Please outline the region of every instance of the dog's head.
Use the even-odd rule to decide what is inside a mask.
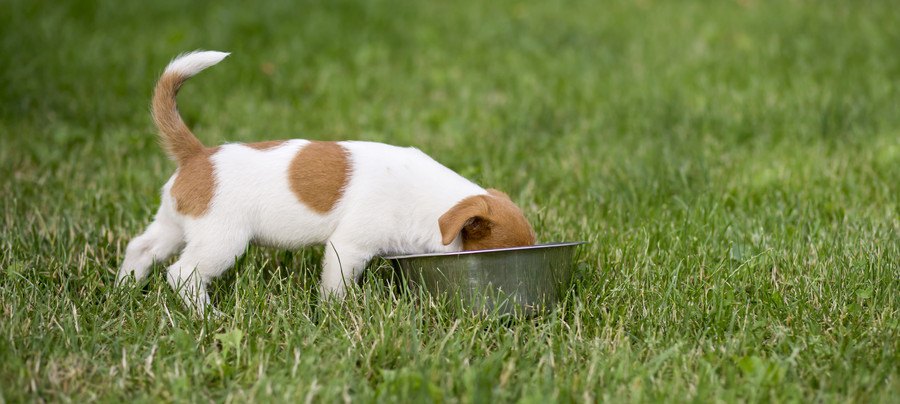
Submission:
[[[535,235],[529,223],[522,212],[505,193],[490,188],[487,195],[477,195],[468,197],[459,202],[439,218],[439,223],[443,245],[450,245],[459,235],[462,239],[463,250],[474,250],[491,249],[535,245]]]

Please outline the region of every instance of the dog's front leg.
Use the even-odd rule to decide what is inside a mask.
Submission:
[[[362,249],[357,247],[351,243],[335,241],[329,241],[325,246],[322,277],[319,290],[322,301],[329,298],[343,299],[346,292],[346,288],[357,282],[368,261],[373,256]]]

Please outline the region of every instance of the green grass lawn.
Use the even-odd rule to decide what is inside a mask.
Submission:
[[[900,15],[893,1],[617,1],[603,2],[419,1],[211,2],[48,2],[9,0],[0,6],[0,401],[173,401],[430,400],[456,402],[521,401],[896,401],[900,390]],[[556,311],[534,320],[457,316],[445,307],[394,293],[370,272],[343,304],[319,304],[316,294],[321,247],[285,252],[253,247],[211,291],[222,320],[198,320],[180,304],[157,265],[144,289],[117,290],[112,284],[127,241],[149,223],[159,201],[159,189],[175,168],[158,147],[148,108],[152,87],[163,67],[176,53],[199,48],[232,51],[232,57],[189,82],[178,101],[186,120],[205,144],[298,137],[325,140],[360,139],[415,146],[477,183],[506,190],[525,209],[541,241],[589,240],[579,255],[571,296]]]

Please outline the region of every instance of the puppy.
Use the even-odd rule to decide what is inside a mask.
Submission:
[[[356,281],[370,259],[381,254],[405,254],[487,249],[531,245],[536,241],[533,231],[520,209],[502,192],[477,186],[416,149],[362,141],[326,142],[301,139],[205,147],[183,122],[176,108],[176,95],[181,85],[189,78],[224,59],[229,53],[200,51],[180,55],[168,65],[157,84],[151,105],[163,148],[179,167],[163,187],[161,206],[146,231],[130,242],[116,281],[120,283],[132,276],[137,282],[146,277],[152,264],[181,251],[179,259],[167,269],[167,280],[185,302],[202,315],[209,302],[205,284],[226,271],[251,243],[289,249],[325,243],[324,265],[319,291],[322,297],[342,298],[347,284]]]

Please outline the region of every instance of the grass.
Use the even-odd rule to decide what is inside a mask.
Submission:
[[[738,1],[484,2],[347,1],[273,2],[39,2],[11,0],[0,3],[0,396],[0,401],[339,401],[343,400],[526,401],[894,401],[900,390],[900,52],[900,17],[893,2]],[[507,190],[534,223],[540,241],[585,240],[570,298],[553,313],[534,320],[457,317],[445,308],[395,294],[370,274],[343,304],[319,304],[315,296],[321,248],[281,251],[253,248],[214,286],[213,299],[226,316],[220,320],[196,320],[180,305],[157,268],[143,290],[117,290],[111,285],[126,242],[148,224],[158,203],[160,186],[175,168],[157,146],[148,108],[151,88],[161,69],[174,54],[198,48],[233,51],[233,57],[189,82],[180,98],[181,111],[205,144],[285,138],[361,139],[416,146],[477,183]]]

